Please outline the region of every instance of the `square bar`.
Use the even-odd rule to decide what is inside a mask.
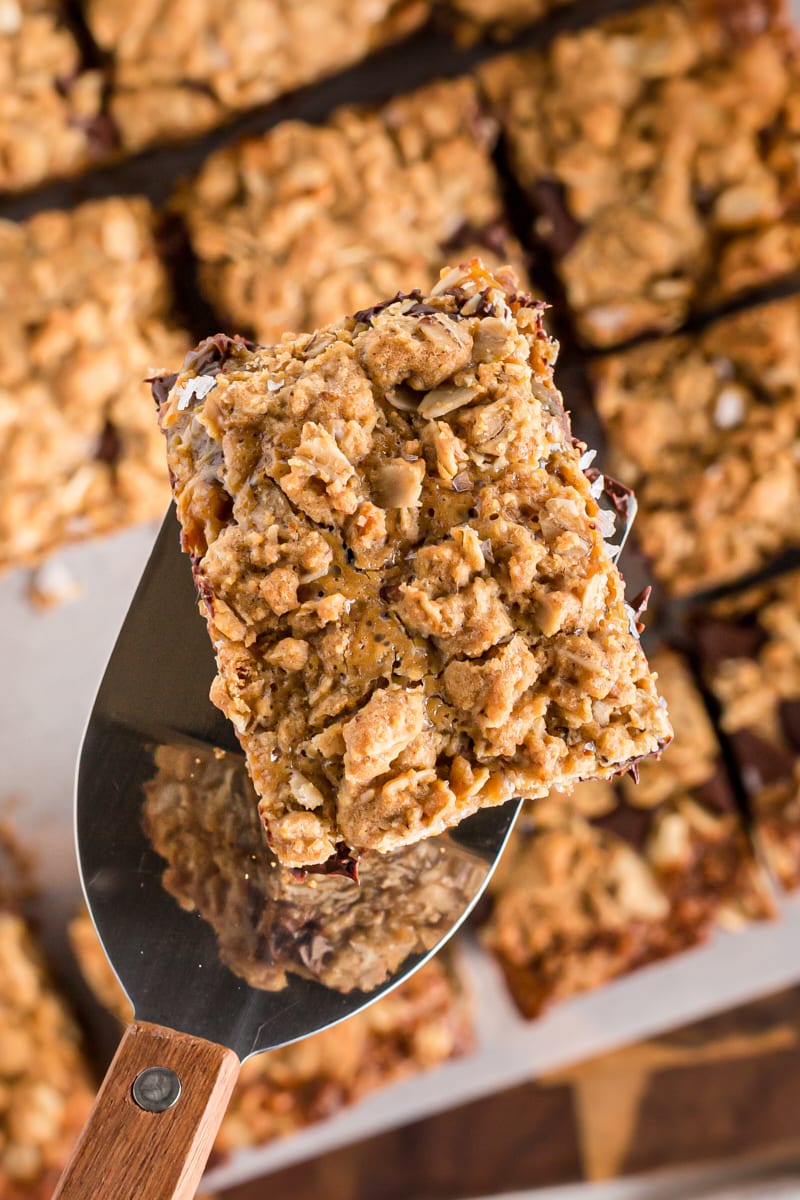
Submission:
[[[507,134],[512,164],[536,211],[535,232],[555,255],[568,302],[586,344],[611,347],[646,332],[675,330],[690,313],[705,310],[755,287],[796,272],[800,256],[800,225],[797,214],[800,96],[797,37],[788,20],[782,0],[756,0],[742,5],[723,0],[673,0],[642,6],[600,24],[561,36],[545,51],[506,56],[483,68],[481,79]]]
[[[652,661],[675,723],[675,740],[661,764],[642,763],[638,787],[630,778],[619,783],[593,782],[580,784],[570,799],[554,797],[527,807],[491,886],[495,904],[482,936],[499,960],[511,991],[524,1016],[534,1017],[553,1002],[599,986],[620,975],[703,942],[717,925],[735,929],[745,922],[774,915],[768,884],[753,854],[736,807],[711,724],[684,662],[671,652],[661,650]]]
[[[594,360],[595,401],[608,438],[608,470],[635,490],[640,508],[636,533],[658,576],[674,594],[686,594],[729,582],[765,565],[786,548],[800,544],[800,298],[791,298],[744,311],[716,322],[703,332],[645,343],[628,351]]]
[[[80,48],[66,21],[65,5],[56,0],[5,0],[0,18],[0,192],[32,187],[52,177],[70,175],[87,167],[93,161],[110,153],[114,143],[113,132],[102,111],[103,77],[100,71],[84,69]]]
[[[345,69],[378,48],[403,37],[424,23],[430,9],[426,0],[248,0],[235,4],[220,4],[210,0],[167,0],[130,7],[113,0],[86,0],[86,18],[95,41],[109,56],[111,64],[111,109],[123,146],[128,150],[196,134],[221,123],[238,111],[265,103],[285,93]]]
[[[521,268],[524,254],[506,227],[502,195],[490,154],[498,128],[481,108],[473,81],[464,78],[435,84],[374,109],[341,109],[320,126],[286,121],[264,135],[215,152],[178,199],[199,265],[199,284],[225,326],[267,342],[278,340],[284,331],[310,331],[400,291],[434,286],[441,264],[454,254],[463,259],[478,253],[494,266],[508,261]]]
[[[0,569],[36,561],[65,543],[162,515],[169,498],[167,475],[145,379],[181,354],[189,343],[186,335],[171,324],[169,280],[157,254],[155,213],[144,198],[132,197],[85,203],[72,210],[43,212],[22,223],[0,220],[0,321],[5,333],[0,380]]]
[[[154,382],[185,550],[190,555],[219,669],[211,697],[232,721],[245,752],[271,848],[288,867],[324,863],[339,849],[388,851],[438,834],[479,809],[517,796],[534,798],[584,778],[609,777],[663,748],[671,736],[668,717],[655,689],[608,545],[612,531],[599,509],[552,375],[557,346],[542,326],[542,304],[519,292],[513,273],[490,274],[477,260],[445,272],[432,293],[397,297],[313,334],[285,337],[277,347],[257,348],[219,334],[188,355],[181,374]]]
[[[12,1199],[48,1200],[93,1104],[94,1088],[76,1023],[53,986],[40,953],[23,919],[9,910],[0,910],[0,1133],[0,1196]]]
[[[721,706],[720,726],[729,737],[749,799],[759,844],[772,871],[786,890],[800,888],[800,571],[796,571],[720,603],[715,614],[698,624],[698,638],[708,681]]]

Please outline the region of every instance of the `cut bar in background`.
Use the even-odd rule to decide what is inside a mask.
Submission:
[[[285,93],[339,71],[365,57],[376,48],[410,33],[428,18],[428,0],[244,0],[230,5],[209,0],[148,0],[130,7],[113,0],[85,0],[84,9],[89,30],[109,59],[111,86],[110,108],[123,148],[130,152],[161,141],[191,136],[221,123],[233,113],[272,100]]]
[[[80,47],[66,21],[66,5],[56,0],[4,0],[0,14],[0,192],[30,188],[50,178],[73,174],[89,167],[95,160],[108,156],[113,146],[113,135],[102,113],[104,80],[101,71],[84,69]]]
[[[697,639],[708,682],[721,706],[720,724],[728,735],[749,797],[758,839],[770,866],[786,890],[800,888],[800,570],[720,603],[714,613],[697,627]]]
[[[491,264],[512,262],[523,274],[521,250],[506,228],[500,187],[491,158],[497,125],[481,109],[473,82],[465,78],[396,98],[378,110],[342,109],[320,127],[290,120],[260,137],[221,150],[209,158],[198,177],[184,188],[178,200],[199,265],[199,285],[229,331],[250,332],[263,342],[274,342],[286,331],[308,331],[405,290],[432,287],[442,266],[480,254]]]
[[[172,325],[170,289],[156,248],[155,213],[143,198],[113,198],[64,211],[43,212],[20,224],[0,222],[0,318],[4,345],[0,370],[0,569],[37,560],[63,544],[161,515],[170,494],[163,449],[145,376],[179,363],[189,340]]]
[[[800,223],[797,218],[800,99],[796,37],[775,0],[738,5],[719,0],[667,0],[559,38],[546,50],[506,56],[484,67],[480,79],[506,130],[511,163],[535,211],[534,235],[554,254],[570,310],[586,343],[611,347],[644,332],[673,330],[691,314],[797,271],[800,254]]]
[[[595,360],[590,367],[595,382],[595,402],[607,436],[606,468],[635,490],[639,506],[636,530],[638,540],[658,577],[673,594],[687,594],[735,580],[762,567],[788,547],[800,545],[800,298],[791,298],[736,313],[709,326],[704,332],[646,342],[628,351]]]
[[[76,1023],[54,988],[31,934],[21,917],[0,908],[0,1123],[0,1195],[6,1200],[48,1200],[90,1110],[95,1090]]]
[[[768,886],[743,830],[715,735],[685,664],[676,654],[663,650],[651,658],[677,734],[660,763],[641,763],[639,784],[629,777],[615,783],[580,783],[571,797],[537,802],[525,810],[490,887],[494,904],[482,938],[498,957],[515,1000],[525,1016],[534,1017],[553,1002],[595,987],[649,962],[672,955],[705,940],[716,926],[735,928],[748,921],[774,914]]]

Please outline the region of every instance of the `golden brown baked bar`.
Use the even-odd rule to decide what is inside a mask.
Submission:
[[[111,110],[125,148],[136,150],[152,143],[192,135],[221,122],[236,111],[259,104],[356,63],[373,50],[406,35],[425,21],[429,7],[427,0],[242,0],[235,4],[219,4],[209,0],[147,0],[135,6],[123,5],[116,0],[85,0],[86,18],[95,40],[109,54],[112,65]]]
[[[555,253],[568,301],[586,343],[612,346],[648,330],[673,330],[688,314],[795,271],[800,260],[800,224],[797,219],[800,93],[796,34],[789,29],[782,0],[756,0],[742,5],[725,0],[667,0],[558,38],[548,50],[501,58],[482,70],[483,84],[506,130],[514,167],[536,210],[535,232]]]
[[[80,205],[73,210],[44,212],[23,223],[0,221],[0,321],[5,335],[0,362],[0,569],[37,559],[66,542],[163,514],[169,495],[163,456],[145,377],[163,368],[187,347],[186,335],[171,328],[169,284],[156,251],[154,212],[143,198],[117,198]]]
[[[178,199],[200,267],[200,285],[220,315],[223,326],[273,342],[286,330],[312,330],[404,289],[432,287],[445,260],[479,253],[493,263],[522,263],[522,252],[505,228],[502,199],[489,151],[497,129],[481,110],[473,82],[463,79],[433,85],[375,110],[343,109],[322,126],[287,121],[263,136],[216,152]]]
[[[197,911],[216,931],[221,961],[252,986],[275,991],[285,986],[287,971],[344,992],[378,988],[412,954],[426,953],[448,932],[477,892],[485,876],[485,866],[457,846],[428,842],[402,848],[389,856],[366,852],[359,863],[359,887],[345,874],[318,876],[306,882],[278,865],[266,845],[258,811],[258,800],[241,758],[200,747],[162,745],[155,753],[156,774],[146,785],[143,824],[154,848],[167,862],[162,883],[184,909]]]
[[[246,1147],[260,1145],[329,1116],[368,1093],[415,1072],[427,1070],[470,1049],[473,1041],[470,1002],[458,971],[456,957],[445,951],[388,995],[340,1025],[292,1045],[254,1057],[245,1063],[214,1147],[218,1156]],[[130,1008],[100,946],[87,912],[73,920],[70,932],[75,954],[96,997],[122,1020],[130,1020]]]
[[[53,987],[37,947],[22,918],[9,911],[0,911],[0,1197],[5,1200],[48,1200],[92,1105],[94,1090],[76,1024]]]
[[[51,177],[71,174],[86,167],[92,160],[110,153],[114,134],[102,112],[102,73],[83,69],[79,47],[64,18],[64,5],[57,0],[3,0],[0,16],[0,191],[31,187]]]
[[[444,272],[432,293],[398,297],[312,334],[285,338],[277,347],[255,348],[218,334],[188,355],[181,374],[154,383],[180,521],[219,666],[211,697],[232,721],[245,752],[270,843],[279,860],[290,867],[324,862],[342,846],[386,852],[437,834],[480,808],[517,796],[536,797],[585,777],[612,776],[669,741],[669,721],[653,684],[606,540],[612,531],[600,513],[552,375],[557,346],[542,328],[542,304],[520,293],[512,272],[492,276],[476,261]]]
[[[675,739],[661,764],[642,763],[638,787],[630,778],[619,783],[595,782],[579,784],[570,800],[551,798],[527,807],[492,884],[494,906],[483,936],[498,957],[513,996],[525,1016],[534,1017],[552,1002],[600,985],[649,962],[669,956],[705,940],[715,926],[737,927],[746,921],[774,915],[769,888],[754,857],[736,810],[713,730],[684,663],[672,652],[660,651],[652,661],[675,724]]]
[[[795,571],[761,588],[750,590],[721,606],[724,611],[703,621],[698,628],[698,640],[709,684],[721,704],[721,727],[729,736],[749,798],[757,835],[769,866],[786,889],[793,890],[800,886],[800,571]]]
[[[635,489],[639,506],[637,534],[657,573],[670,590],[681,595],[732,580],[764,565],[779,552],[800,541],[800,299],[792,298],[740,313],[717,322],[702,333],[648,342],[626,352],[594,360],[595,400],[608,437],[608,471]]]

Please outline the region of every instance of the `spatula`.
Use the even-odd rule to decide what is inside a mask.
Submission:
[[[298,898],[296,879],[264,887],[263,906],[257,870],[264,847],[253,843],[246,812],[240,826],[227,822],[228,862],[221,863],[222,836],[200,820],[200,837],[185,825],[168,838],[159,830],[154,797],[166,760],[183,750],[194,753],[201,781],[206,763],[239,752],[232,729],[207,697],[215,664],[196,600],[188,559],[180,553],[174,513],[168,513],[116,644],[90,716],[79,760],[76,796],[76,838],[83,888],[98,934],[135,1013],[106,1076],[90,1118],[55,1195],[63,1200],[184,1200],[194,1195],[243,1061],[329,1027],[358,1012],[404,980],[442,946],[469,914],[486,886],[516,818],[519,802],[479,811],[446,835],[383,860],[376,854],[364,866],[364,887],[344,880],[345,893],[321,882]],[[630,491],[589,467],[602,507],[613,516],[608,539],[613,559],[620,555],[637,509]],[[376,941],[369,970],[350,954],[354,978],[330,968],[330,945],[357,928],[352,944]],[[216,871],[209,904],[198,887],[178,886],[181,878],[193,876],[188,857],[205,855]],[[215,795],[218,813],[243,800],[242,768],[225,773],[230,794]],[[246,903],[232,906],[220,892],[219,878],[235,893],[239,851]],[[412,930],[396,917],[387,934],[382,913],[393,908],[392,879]],[[185,811],[190,824],[206,800],[198,784]],[[425,899],[429,890],[447,897],[432,906]],[[273,990],[286,967],[286,985]],[[417,890],[420,910],[407,901]],[[169,862],[156,852],[146,829]],[[174,817],[180,806],[165,806]]]
[[[84,891],[97,931],[135,1012],[98,1095],[95,1107],[55,1195],[65,1200],[183,1200],[194,1195],[243,1060],[327,1028],[362,1009],[411,974],[452,935],[478,900],[512,827],[518,804],[480,811],[438,842],[442,856],[456,855],[462,867],[452,910],[440,912],[438,922],[413,931],[416,951],[388,964],[383,981],[368,990],[352,978],[341,989],[323,985],[314,975],[312,954],[278,991],[251,986],[264,963],[226,965],[213,926],[174,897],[163,884],[165,864],[146,837],[143,815],[155,771],[158,747],[195,747],[199,763],[205,756],[239,751],[231,728],[207,698],[214,671],[213,655],[197,607],[188,559],[180,553],[174,513],[167,516],[113,652],[88,723],[78,766],[75,832]],[[344,880],[351,906],[371,891]],[[319,940],[320,929],[312,908],[303,918]],[[247,854],[242,855],[242,873],[248,870]],[[380,874],[380,860],[369,869]]]

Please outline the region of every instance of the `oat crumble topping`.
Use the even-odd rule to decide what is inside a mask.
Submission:
[[[200,265],[199,282],[226,326],[270,343],[287,331],[310,331],[400,291],[434,286],[441,264],[456,253],[462,259],[477,254],[494,265],[511,261],[521,274],[524,255],[507,228],[501,191],[490,155],[498,130],[481,106],[473,80],[463,78],[435,83],[374,108],[350,107],[337,110],[320,126],[289,120],[262,135],[212,153],[199,174],[176,197]]]

